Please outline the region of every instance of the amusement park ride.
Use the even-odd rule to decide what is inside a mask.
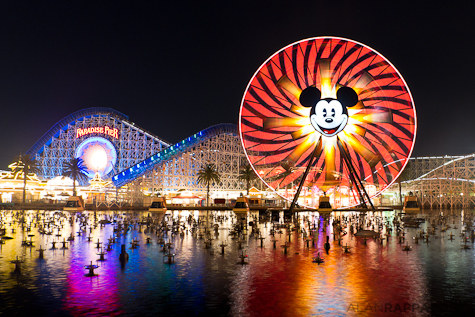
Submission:
[[[153,196],[157,191],[170,191],[191,190],[204,193],[205,188],[197,182],[197,172],[203,164],[212,162],[225,177],[212,187],[216,192],[234,195],[242,190],[242,182],[239,177],[241,167],[248,161],[256,174],[273,192],[290,202],[290,212],[297,206],[323,212],[347,208],[374,209],[371,199],[379,195],[395,181],[408,163],[414,144],[416,133],[416,112],[410,91],[401,75],[385,57],[364,44],[338,37],[315,37],[290,44],[272,55],[253,75],[245,91],[240,108],[239,133],[234,124],[219,124],[198,132],[175,144],[169,144],[137,126],[121,113],[109,108],[89,108],[78,111],[64,118],[52,127],[28,152],[36,161],[40,169],[38,175],[45,179],[52,179],[64,173],[63,163],[72,158],[82,158],[87,169],[91,189],[103,187],[105,181],[117,188],[126,187],[128,199],[133,203],[146,192]],[[166,205],[160,207],[158,199],[154,202],[158,209],[165,209]]]
[[[290,212],[297,204],[314,209],[333,210],[330,204],[337,208],[359,207],[364,210],[375,209],[371,200],[395,181],[406,165],[413,149],[416,133],[416,114],[411,94],[403,78],[391,63],[380,54],[367,46],[348,39],[333,37],[316,37],[294,43],[282,49],[270,57],[256,72],[249,83],[242,100],[239,124],[242,144],[248,159],[257,175],[272,189],[290,188],[293,194],[282,197],[291,201]],[[303,189],[306,195],[300,197]]]

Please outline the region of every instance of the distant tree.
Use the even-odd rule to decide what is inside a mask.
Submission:
[[[85,167],[81,158],[73,158],[63,166],[63,176],[65,176],[70,177],[73,181],[73,195],[75,196],[77,195],[76,188],[76,181],[81,182],[85,182],[88,178],[85,171]]]
[[[14,173],[21,173],[24,182],[23,187],[23,196],[22,200],[24,205],[26,198],[26,189],[27,179],[29,174],[34,174],[39,172],[39,167],[38,169],[37,162],[29,155],[24,155],[20,154],[16,165],[14,169],[13,170]]]
[[[247,195],[249,195],[250,183],[251,185],[252,180],[254,180],[257,176],[254,171],[249,164],[244,164],[246,165],[241,166],[240,170],[239,179],[245,181],[246,183],[246,187]]]
[[[209,188],[211,183],[219,183],[220,181],[220,177],[221,177],[215,165],[213,164],[205,164],[198,172],[198,178],[197,180],[199,184],[201,184],[206,185],[207,189],[207,206],[209,206]]]

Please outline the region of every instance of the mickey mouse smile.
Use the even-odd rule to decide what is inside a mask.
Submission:
[[[323,133],[327,134],[331,134],[336,132],[338,130],[336,129],[326,129],[322,127],[318,126],[319,130],[323,131]]]

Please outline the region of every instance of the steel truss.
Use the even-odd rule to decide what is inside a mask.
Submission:
[[[402,182],[402,187],[405,192],[411,191],[417,195],[421,203],[424,208],[446,208],[475,207],[475,154],[463,156],[456,156],[416,158],[411,160],[407,166],[408,172],[407,180]]]
[[[214,183],[210,185],[210,191],[241,191],[245,190],[246,185],[244,180],[239,179],[240,169],[248,162],[243,151],[237,129],[236,125],[218,125],[199,132],[193,136],[202,135],[195,142],[188,146],[182,144],[183,150],[176,153],[157,163],[139,174],[128,187],[131,191],[130,196],[137,200],[140,194],[131,192],[136,192],[139,187],[142,192],[147,192],[151,194],[164,193],[168,191],[190,190],[196,193],[205,193],[207,187],[197,182],[197,172],[206,164],[215,164],[221,177],[221,183]],[[251,186],[255,186],[258,183],[256,179],[251,182]],[[191,137],[184,140],[189,140],[193,137]],[[162,157],[166,155],[162,152]]]
[[[128,121],[128,117],[121,113],[111,108],[88,108],[76,112],[62,119],[45,134],[27,153],[34,156],[40,168],[39,176],[44,179],[50,179],[63,174],[63,167],[67,161],[74,157],[77,146],[86,139],[91,136],[99,136],[109,140],[115,147],[117,154],[117,162],[111,174],[115,174],[155,153],[169,146],[167,143],[155,136],[135,126],[135,124]],[[117,128],[119,132],[119,139],[100,134],[92,134],[78,138],[76,138],[76,129],[97,126],[107,126],[111,128]]]

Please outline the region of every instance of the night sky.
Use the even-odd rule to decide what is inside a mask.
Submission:
[[[419,3],[394,1],[379,1],[372,4],[355,1],[221,1],[169,1],[168,5],[159,1],[94,1],[92,5],[82,1],[45,2],[41,1],[8,1],[0,3],[0,104],[1,110],[0,169],[5,169],[20,152],[25,152],[56,122],[72,112],[86,107],[107,106],[122,112],[139,126],[170,142],[176,142],[213,124],[238,121],[241,98],[252,75],[267,58],[286,45],[308,37],[330,35],[350,38],[372,47],[392,62],[408,83],[415,101],[418,119],[418,134],[413,155],[455,155],[475,152],[475,25],[475,6],[469,1],[462,3],[447,0],[442,7],[435,1]]]

